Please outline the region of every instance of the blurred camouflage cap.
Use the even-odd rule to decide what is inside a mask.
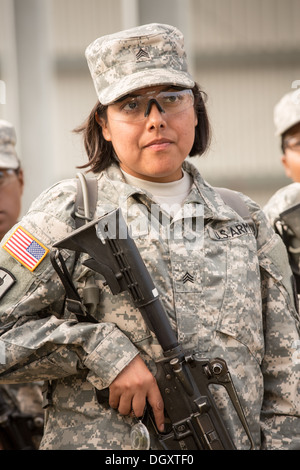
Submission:
[[[6,121],[0,119],[0,169],[15,169],[19,168],[20,164],[17,155],[15,147],[16,143],[16,133],[13,125]]]
[[[275,135],[281,135],[290,128],[300,122],[300,89],[296,89],[284,95],[274,108],[274,113]]]
[[[99,38],[88,46],[85,53],[98,98],[103,105],[107,105],[135,90],[149,86],[169,84],[186,88],[192,88],[195,84],[187,69],[186,54],[184,48],[184,39],[182,33],[175,27],[163,24],[155,23],[141,26]]]

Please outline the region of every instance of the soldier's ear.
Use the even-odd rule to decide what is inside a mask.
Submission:
[[[22,193],[23,193],[24,183],[24,174],[22,169],[19,169],[18,172],[18,179],[20,184],[21,192]]]
[[[292,173],[289,164],[289,160],[285,154],[284,153],[281,157],[281,161],[284,167],[286,175],[288,178],[292,178]]]
[[[102,134],[105,140],[107,141],[111,141],[111,135],[109,130],[109,126],[106,118],[100,117],[99,116],[97,112],[95,114],[95,118],[97,122],[102,129]]]

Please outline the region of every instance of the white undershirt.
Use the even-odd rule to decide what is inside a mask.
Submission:
[[[130,175],[122,170],[126,182],[132,186],[137,187],[146,191],[152,195],[154,201],[158,203],[166,212],[173,216],[174,214],[182,204],[189,193],[193,182],[192,178],[187,172],[183,170],[183,175],[181,179],[172,182],[162,183],[145,180]]]

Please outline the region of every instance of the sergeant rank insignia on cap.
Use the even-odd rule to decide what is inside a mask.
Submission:
[[[144,49],[140,48],[138,52],[136,53],[136,57],[137,61],[141,60],[142,59],[150,59],[150,56],[148,52]]]
[[[43,244],[36,239],[23,228],[20,225],[13,233],[2,247],[12,256],[24,266],[31,271],[34,271],[39,264],[45,257],[49,251]]]

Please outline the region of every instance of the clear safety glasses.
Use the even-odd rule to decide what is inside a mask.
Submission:
[[[142,121],[149,116],[153,104],[155,104],[159,111],[167,116],[170,116],[181,113],[194,105],[194,96],[192,90],[188,89],[181,90],[153,92],[153,91],[140,94],[134,93],[127,95],[111,105],[112,111],[110,118],[117,121],[129,122],[135,122]]]
[[[288,148],[295,152],[299,153],[300,155],[300,133],[298,136],[298,134],[294,136],[285,140],[284,144],[284,148]]]
[[[0,172],[0,187],[2,187],[4,186],[12,180],[16,175],[16,171],[11,169],[1,169]]]

